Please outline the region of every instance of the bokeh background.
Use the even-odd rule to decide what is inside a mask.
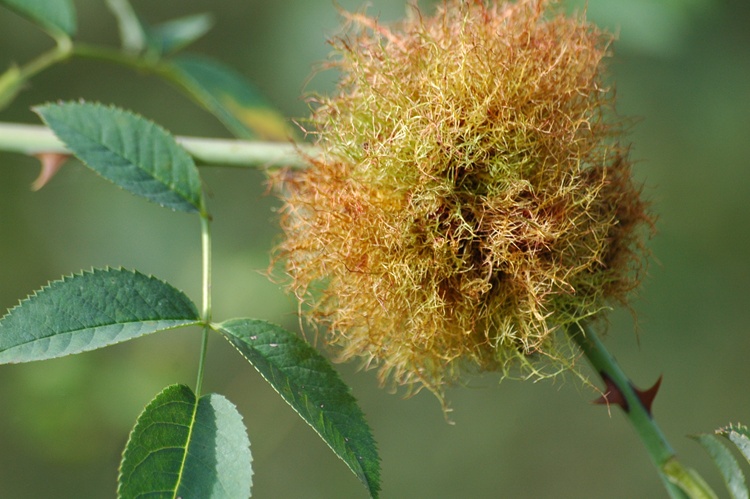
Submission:
[[[634,305],[638,325],[627,311],[614,312],[606,343],[638,385],[647,387],[661,375],[665,378],[653,412],[682,459],[721,489],[719,477],[698,444],[685,437],[739,420],[750,424],[750,93],[750,2],[741,0],[588,0],[588,18],[620,34],[611,65],[622,113],[640,118],[631,132],[637,173],[659,218],[648,279]],[[338,368],[358,398],[380,446],[384,498],[643,498],[666,496],[647,455],[620,412],[589,404],[596,394],[573,379],[534,383],[481,377],[449,392],[454,425],[447,424],[434,397],[426,392],[407,400],[378,388],[375,375],[344,364]],[[194,383],[199,347],[198,330],[180,330],[64,359],[32,364],[0,366],[0,498],[114,497],[118,462],[130,428],[143,407],[169,383]],[[35,160],[0,152],[0,308],[4,309],[51,279],[94,266],[123,266],[158,275],[199,300],[199,220],[183,214],[171,213],[122,192],[71,161],[49,186],[34,194],[28,187],[38,172]],[[314,63],[327,56],[326,38],[336,33],[339,17],[332,0],[132,0],[146,21],[156,22],[186,14],[213,11],[216,27],[190,50],[227,62],[253,82],[286,116],[304,117],[308,109],[300,97]],[[363,498],[367,496],[355,477],[231,347],[215,337],[210,345],[205,389],[224,394],[238,406],[248,426],[254,458],[254,498]],[[214,317],[255,316],[298,329],[295,304],[263,276],[270,250],[278,236],[273,208],[279,203],[265,192],[263,175],[247,170],[204,168],[214,220]],[[228,132],[213,118],[161,81],[114,66],[77,59],[39,74],[11,106],[0,113],[0,121],[37,122],[29,107],[50,100],[79,98],[116,104],[150,117],[177,134],[228,137]],[[0,68],[27,61],[52,45],[48,38],[16,15],[0,9]],[[116,45],[117,26],[101,0],[77,0],[80,40]],[[369,11],[388,21],[404,15],[405,0],[373,0]],[[321,74],[305,87],[309,90],[330,91],[336,74]],[[361,0],[337,0],[343,8],[357,9]]]

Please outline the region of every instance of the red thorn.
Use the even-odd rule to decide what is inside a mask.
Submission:
[[[69,154],[59,153],[51,152],[53,153],[46,152],[48,153],[39,153],[34,155],[41,163],[41,170],[39,175],[32,185],[32,190],[37,191],[47,184],[51,178],[55,175],[60,168],[70,156]]]
[[[629,404],[619,387],[608,377],[606,373],[600,373],[605,385],[605,391],[601,397],[593,401],[594,404],[605,405],[615,404],[621,407],[625,412],[629,412]],[[654,385],[650,388],[646,390],[641,390],[634,387],[631,382],[631,387],[648,414],[652,416],[652,407],[653,401],[660,387],[662,380],[662,376],[660,376]]]
[[[646,390],[639,390],[634,387],[634,391],[635,391],[641,403],[647,411],[649,415],[652,415],[651,408],[655,397],[660,387],[662,380],[662,376],[660,376],[654,385],[650,388]]]
[[[602,405],[607,405],[614,404],[620,406],[627,413],[629,409],[629,405],[625,397],[621,391],[613,381],[609,377],[606,373],[601,373],[601,376],[605,384],[605,390],[602,396],[592,402],[595,404]]]

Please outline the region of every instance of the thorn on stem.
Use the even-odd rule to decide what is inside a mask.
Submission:
[[[614,404],[620,406],[624,412],[629,412],[629,404],[621,390],[619,388],[611,379],[607,374],[602,372],[600,374],[605,384],[605,391],[600,397],[593,401],[594,404],[601,405],[607,405]]]
[[[605,385],[605,390],[602,396],[593,401],[594,404],[605,405],[615,404],[621,407],[625,412],[629,412],[630,406],[625,396],[615,382],[605,373],[600,373]],[[653,401],[661,385],[662,377],[661,375],[654,385],[650,388],[646,390],[641,390],[637,388],[631,383],[629,383],[631,388],[648,414],[652,416],[652,407]]]
[[[51,179],[70,156],[69,154],[51,152],[53,153],[39,153],[34,155],[41,163],[41,170],[39,175],[33,183],[31,187],[33,191],[38,191],[51,180]]]
[[[654,399],[660,387],[662,380],[662,376],[660,376],[652,387],[646,390],[639,390],[634,387],[634,391],[635,391],[641,403],[644,407],[649,415],[653,415],[651,410]]]

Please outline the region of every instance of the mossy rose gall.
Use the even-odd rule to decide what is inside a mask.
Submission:
[[[643,256],[642,237],[650,221],[638,186],[633,183],[622,123],[614,111],[614,93],[604,80],[604,63],[612,37],[587,22],[583,16],[564,16],[550,1],[530,0],[511,3],[447,0],[431,18],[415,11],[408,21],[388,27],[362,14],[348,14],[345,34],[333,41],[334,55],[329,64],[342,73],[336,95],[315,98],[311,123],[323,155],[304,171],[285,176],[282,224],[286,236],[278,251],[309,320],[328,329],[328,337],[342,359],[361,357],[367,366],[378,366],[382,380],[406,385],[410,391],[425,386],[441,396],[444,384],[457,380],[464,371],[498,370],[506,374],[547,376],[570,368],[578,354],[563,330],[568,325],[600,315],[613,302],[623,302],[638,283]]]

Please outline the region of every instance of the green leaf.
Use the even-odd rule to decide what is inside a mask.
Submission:
[[[206,395],[197,400],[191,389],[183,385],[174,385],[165,389],[144,409],[132,431],[123,456],[118,483],[118,498],[147,497],[152,498],[219,498],[233,499],[250,497],[252,478],[250,444],[242,418],[234,405],[221,395],[214,394]]]
[[[691,437],[700,443],[708,453],[721,473],[730,495],[734,499],[748,499],[748,491],[744,475],[739,465],[734,457],[727,447],[721,443],[716,435],[700,434]]]
[[[55,358],[100,348],[155,332],[200,323],[199,314],[194,304],[181,292],[163,281],[133,271],[107,268],[73,275],[51,283],[23,301],[0,319],[0,363],[18,363]]]
[[[69,0],[0,0],[0,4],[4,5],[9,8],[38,25],[55,37],[63,34],[69,37],[75,33],[76,29],[76,16],[73,3]]]
[[[217,325],[218,329],[258,371],[299,415],[312,427],[363,483],[373,498],[378,496],[380,467],[376,446],[363,414],[349,390],[327,360],[302,339],[278,326],[263,321],[251,319],[233,319]]]
[[[270,140],[288,140],[291,132],[285,118],[268,104],[255,89],[237,73],[214,60],[193,56],[182,55],[173,59],[165,67],[165,71],[196,100],[219,119],[237,137],[245,139],[262,138]]]
[[[106,0],[108,7],[117,19],[122,46],[127,51],[137,54],[144,54],[148,58],[157,59],[167,54],[175,52],[194,42],[210,30],[213,24],[210,14],[199,14],[186,16],[165,22],[155,26],[150,26],[138,17],[128,0]]]
[[[127,51],[135,53],[140,53],[146,48],[146,29],[127,0],[106,0],[106,4],[117,19],[122,47]]]
[[[208,14],[197,14],[174,19],[147,29],[147,35],[149,47],[157,54],[163,55],[175,52],[189,45],[207,33],[213,25],[212,17]]]
[[[186,212],[197,212],[203,210],[203,202],[200,175],[191,157],[166,130],[143,118],[127,111],[98,104],[69,102],[39,106],[34,108],[44,121],[78,158],[102,176],[131,193],[144,197],[162,206]]]
[[[715,433],[724,437],[734,444],[743,455],[748,462],[750,462],[750,432],[747,426],[741,425],[730,425],[716,431]]]

